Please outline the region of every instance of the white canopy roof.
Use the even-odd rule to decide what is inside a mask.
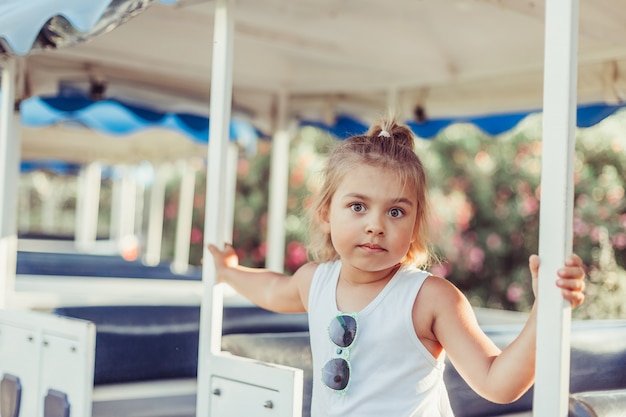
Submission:
[[[235,112],[249,115],[260,129],[271,130],[278,94],[288,94],[290,115],[311,118],[328,118],[344,112],[369,120],[385,111],[390,99],[396,102],[403,118],[412,118],[414,107],[421,104],[429,117],[468,115],[515,110],[540,109],[542,104],[544,22],[545,0],[528,1],[464,0],[345,0],[240,0],[235,3],[235,38],[233,107]],[[89,88],[90,83],[106,83],[107,95],[146,101],[170,110],[208,113],[214,1],[181,0],[175,5],[155,4],[117,29],[77,46],[27,56],[23,63],[28,75],[23,88],[32,94],[56,93],[59,83]],[[580,0],[579,102],[616,102],[626,94],[626,10],[621,0]]]

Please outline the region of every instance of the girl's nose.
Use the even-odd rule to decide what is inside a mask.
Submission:
[[[380,236],[384,235],[384,228],[381,221],[375,216],[371,216],[367,224],[366,231],[367,234],[372,235],[376,235]]]

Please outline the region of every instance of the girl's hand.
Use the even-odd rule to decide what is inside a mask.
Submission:
[[[208,250],[212,255],[216,270],[217,278],[218,282],[224,282],[224,275],[227,270],[231,268],[235,268],[239,265],[239,261],[238,256],[235,251],[231,244],[225,244],[223,250],[218,249],[214,244],[208,244]]]
[[[559,279],[556,281],[556,285],[560,288],[564,299],[570,302],[571,307],[573,308],[583,303],[585,297],[584,294],[585,285],[584,278],[585,277],[584,266],[581,258],[574,253],[565,261],[565,265],[557,271]],[[529,268],[531,272],[533,292],[537,297],[538,280],[539,258],[537,255],[531,255],[529,259]]]

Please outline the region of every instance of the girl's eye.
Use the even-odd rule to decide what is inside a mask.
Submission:
[[[353,212],[360,213],[365,211],[365,207],[363,204],[359,203],[354,203],[350,205],[350,207]]]
[[[393,208],[389,210],[389,216],[393,218],[400,218],[400,217],[404,216],[404,211],[398,208]]]

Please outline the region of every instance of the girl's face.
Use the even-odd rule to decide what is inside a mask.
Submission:
[[[394,267],[403,260],[410,246],[416,221],[416,194],[402,185],[393,171],[371,166],[359,166],[350,170],[340,183],[331,201],[328,214],[322,224],[325,232],[330,233],[332,242],[344,265],[363,271],[370,272],[384,271]]]

